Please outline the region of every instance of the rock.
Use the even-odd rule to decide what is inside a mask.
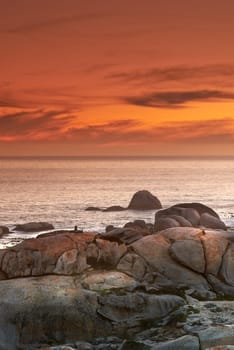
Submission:
[[[209,214],[218,218],[219,218],[218,214],[212,209],[209,207],[203,204],[194,202],[192,203],[180,203],[173,206],[172,208],[175,207],[187,208],[191,208],[195,209],[201,216],[204,213],[209,213]]]
[[[205,266],[206,264],[204,254],[203,247],[200,241],[185,239],[187,240],[178,240],[173,243],[170,248],[170,252],[173,257],[183,265],[195,271],[200,273],[204,273],[205,271]]]
[[[161,231],[170,228],[174,227],[178,227],[181,226],[179,222],[176,220],[170,217],[162,217],[155,221],[155,230],[157,231]]]
[[[78,280],[73,276],[45,276],[38,278],[22,278],[5,281],[1,281],[0,296],[0,343],[3,347],[3,349],[14,350],[19,348],[26,349],[30,348],[28,344],[49,344],[53,345],[73,342],[81,340],[88,341],[98,336],[106,336],[112,333],[112,327],[109,321],[100,318],[96,312],[99,305],[96,293],[81,288]]]
[[[220,273],[226,283],[234,287],[234,243],[231,243],[228,248],[223,258],[222,264],[221,268]]]
[[[82,284],[84,288],[94,291],[103,291],[108,290],[110,293],[110,290],[115,290],[127,288],[133,288],[136,284],[135,280],[127,275],[123,273],[114,271],[109,271],[111,272],[93,273],[92,273],[83,279]]]
[[[209,233],[205,232],[205,235],[202,235],[201,238],[204,249],[206,260],[206,273],[209,274],[217,275],[220,269],[220,268],[222,261],[223,256],[227,248],[228,244],[228,240],[225,239],[221,237],[216,237]]]
[[[170,242],[162,235],[155,234],[144,237],[140,240],[136,242],[134,242],[131,246],[135,252],[146,260],[152,270],[158,272],[168,279],[169,281],[173,282],[176,288],[182,288],[186,287],[193,288],[199,292],[199,290],[210,290],[209,286],[207,282],[203,276],[181,265],[174,260],[171,256],[169,250],[170,246]],[[157,284],[157,279],[155,283]],[[188,228],[184,228],[185,230]]]
[[[116,228],[112,225],[108,225],[107,227],[106,225],[105,232],[107,233],[115,229]]]
[[[120,332],[128,333],[129,334],[134,333],[141,328],[143,323],[157,322],[161,322],[163,318],[169,315],[172,311],[181,306],[184,305],[184,300],[180,297],[173,295],[154,295],[136,292],[134,293],[126,293],[122,295],[109,294],[100,296],[98,298],[100,306],[97,311],[103,318],[110,320],[115,327]]]
[[[54,229],[54,226],[52,224],[45,222],[32,222],[24,224],[19,224],[15,226],[14,230],[18,231],[29,232],[33,232],[46,230],[50,230]]]
[[[200,226],[220,230],[227,230],[226,226],[220,219],[217,213],[210,208],[203,205],[199,203],[181,203],[183,204],[178,204],[163,210],[156,212],[155,217],[155,230],[158,231],[171,227],[183,226],[186,227],[198,227]]]
[[[216,229],[227,230],[227,228],[225,224],[218,218],[208,213],[203,213],[200,218],[200,225],[206,227]]]
[[[130,252],[126,254],[120,259],[118,266],[117,264],[117,270],[121,271],[131,276],[132,276],[138,280],[142,280],[145,275],[148,271],[149,267],[145,260],[140,256],[131,252]]]
[[[115,205],[113,206],[111,206],[103,210],[103,212],[114,212],[123,211],[127,209],[121,206]]]
[[[163,208],[158,198],[150,193],[150,192],[145,190],[141,190],[141,191],[136,192],[133,196],[128,206],[128,209],[137,210],[150,210]]]
[[[216,346],[205,350],[234,350],[234,346],[232,345],[225,345],[223,346]]]
[[[88,207],[84,210],[87,211],[101,211],[103,210],[97,207],[91,206],[89,207]]]
[[[2,237],[4,235],[9,233],[9,231],[8,227],[4,226],[0,226],[0,237]]]
[[[233,299],[234,295],[234,287],[227,284],[221,281],[217,278],[211,274],[207,274],[207,279],[214,290],[219,296],[224,297],[224,296]]]
[[[200,346],[198,338],[196,336],[186,335],[185,336],[172,340],[156,345],[150,348],[153,350],[198,350],[200,349]]]
[[[102,233],[100,236],[104,239],[119,242],[119,243],[130,244],[140,239],[145,235],[149,234],[149,230],[145,231],[134,228],[131,228],[125,227],[123,228],[116,228],[112,230],[105,233]]]
[[[208,328],[203,331],[198,332],[198,334],[200,341],[201,350],[204,350],[211,347],[221,345],[230,345],[234,344],[234,325],[229,325],[231,326],[212,326]]]

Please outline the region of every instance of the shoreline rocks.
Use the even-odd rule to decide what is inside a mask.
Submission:
[[[139,219],[128,223],[119,229],[109,225],[105,233],[79,232],[64,230],[42,234],[36,238],[28,239],[15,246],[0,251],[0,349],[16,350],[53,349],[124,350],[133,349],[166,350],[175,349],[204,350],[212,347],[233,345],[234,285],[234,232],[200,227],[202,215],[207,215],[210,223],[210,217],[219,220],[212,210],[198,203],[187,203],[160,211],[159,218],[169,218],[179,225],[155,232],[155,226]]]

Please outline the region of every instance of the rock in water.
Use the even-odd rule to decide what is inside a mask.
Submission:
[[[139,210],[149,210],[158,209],[162,208],[161,202],[159,200],[156,196],[152,195],[149,191],[145,190],[141,190],[141,191],[136,192],[133,196],[129,204],[128,209]]]
[[[21,224],[16,225],[14,229],[17,231],[30,232],[34,232],[46,230],[50,230],[54,229],[54,226],[52,224],[45,222],[29,222],[31,223]]]
[[[0,226],[0,237],[1,237],[5,234],[9,233],[9,231],[8,227],[4,226]]]

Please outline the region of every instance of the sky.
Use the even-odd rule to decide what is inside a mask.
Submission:
[[[234,156],[234,19],[234,1],[228,0],[44,0],[0,0],[0,156],[81,156],[94,155],[119,156]]]

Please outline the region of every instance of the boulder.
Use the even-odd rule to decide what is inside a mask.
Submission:
[[[14,227],[14,230],[19,231],[28,232],[32,232],[43,231],[50,230],[54,229],[54,226],[52,224],[45,222],[32,222],[24,224],[19,224]]]
[[[227,228],[225,224],[221,221],[217,213],[210,208],[200,203],[183,203],[172,206],[166,209],[160,210],[155,214],[155,230],[158,231],[171,227],[179,227],[177,226],[186,227],[202,227],[220,230],[226,230]]]
[[[133,196],[128,206],[128,209],[137,210],[149,210],[158,209],[162,208],[161,201],[160,203],[159,199],[148,191],[146,190],[143,190],[136,192]]]
[[[221,268],[220,273],[226,283],[234,287],[234,243],[231,243],[228,248],[224,256],[223,257],[222,264]]]
[[[212,326],[202,331],[198,332],[198,334],[200,341],[201,350],[209,349],[210,348],[214,346],[223,345],[230,345],[234,344],[234,326],[232,325],[227,325],[225,326]]]

